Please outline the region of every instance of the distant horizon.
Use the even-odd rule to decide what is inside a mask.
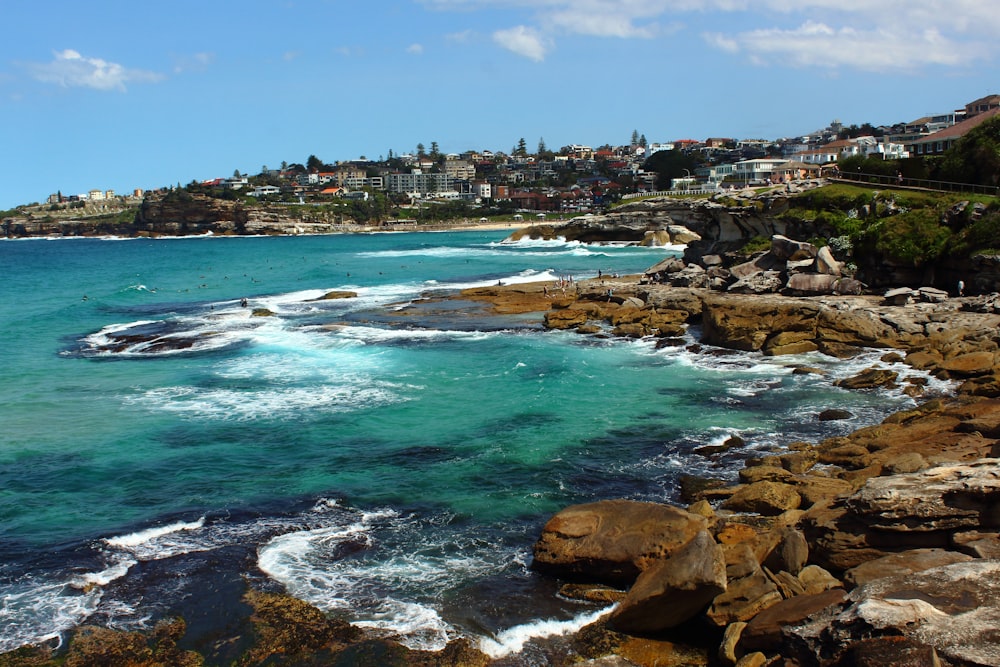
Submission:
[[[803,136],[838,119],[845,125],[890,125],[952,110],[997,90],[1000,14],[988,0],[894,0],[839,2],[828,0],[756,0],[753,4],[728,0],[502,0],[390,0],[377,6],[321,0],[248,0],[235,9],[225,3],[143,3],[130,7],[108,0],[85,4],[55,0],[42,6],[18,3],[5,10],[6,39],[0,49],[0,141],[7,161],[0,183],[0,210],[42,200],[54,192],[151,189],[305,160],[310,154],[331,162],[409,152],[435,141],[443,153],[477,150],[508,151],[523,137],[532,152],[541,138],[552,150],[573,143],[623,145],[636,130],[651,143],[714,136],[769,139]]]

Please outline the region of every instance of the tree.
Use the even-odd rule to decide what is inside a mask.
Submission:
[[[526,140],[523,137],[519,139],[517,146],[514,150],[514,154],[518,156],[523,157],[527,156]]]
[[[235,179],[239,179],[241,178],[241,174],[239,170],[237,168],[235,171],[234,169],[233,178]]]
[[[672,179],[688,175],[698,166],[694,157],[679,150],[675,149],[670,151],[658,151],[654,153],[645,161],[643,168],[648,171],[657,172],[655,188],[663,190],[668,188]]]
[[[432,141],[429,156],[431,159],[436,161],[441,155],[440,154],[438,143],[436,141]]]
[[[416,153],[418,158],[422,158],[425,157],[425,147],[423,143],[418,143],[416,147]]]
[[[631,143],[630,145],[634,147],[639,145],[639,134],[637,130],[633,130],[633,132],[631,138]]]
[[[321,171],[324,165],[323,161],[314,155],[310,155],[307,160],[306,165],[307,170],[311,172],[317,172]]]
[[[995,117],[985,121],[965,134],[953,147],[946,152],[941,168],[943,179],[958,182],[995,186],[1000,184],[1000,118]]]
[[[644,134],[642,134],[639,139],[639,145],[643,147],[644,148],[648,146],[647,140]]]
[[[537,154],[541,155],[547,153],[547,148],[543,137],[538,140]]]

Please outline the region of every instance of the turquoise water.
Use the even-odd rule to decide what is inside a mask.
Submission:
[[[364,624],[384,628],[412,646],[435,648],[456,635],[482,637],[494,655],[519,651],[525,638],[563,630],[597,610],[555,602],[548,584],[528,571],[531,546],[547,516],[570,503],[616,497],[678,502],[678,477],[693,474],[732,478],[743,458],[792,441],[819,437],[872,423],[910,401],[901,395],[846,393],[830,381],[865,366],[870,358],[839,365],[821,357],[769,358],[653,346],[653,341],[628,341],[541,330],[538,316],[502,319],[469,312],[436,313],[410,305],[419,296],[468,286],[643,270],[670,250],[541,242],[505,244],[503,231],[264,238],[0,241],[0,325],[4,343],[0,451],[0,650],[56,637],[84,619],[125,628],[150,626],[159,616],[190,609],[200,590],[219,591],[247,576]],[[713,459],[698,456],[694,447],[740,434],[747,446]],[[852,421],[820,424],[814,415],[832,405],[854,412]],[[831,377],[791,375],[793,364],[828,366]],[[330,290],[355,290],[355,299],[314,301]],[[250,317],[254,308],[268,308],[272,317]]]

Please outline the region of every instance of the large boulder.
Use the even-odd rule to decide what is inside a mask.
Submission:
[[[834,258],[829,246],[824,246],[817,251],[815,262],[815,271],[818,273],[840,277],[841,273],[841,263]]]
[[[807,647],[814,660],[820,656],[836,656],[857,641],[875,638],[905,638],[932,647],[949,665],[1000,665],[1000,642],[996,633],[1000,623],[1000,560],[974,560],[875,580],[854,590],[849,596],[850,606],[836,614],[799,625],[785,625],[783,632],[788,639],[783,651],[787,655],[795,652],[796,647]],[[747,636],[748,626],[741,637],[741,643]]]
[[[652,564],[666,559],[689,542],[709,525],[706,518],[669,505],[625,500],[610,500],[572,506],[561,511],[548,521],[534,547],[533,568],[559,577],[620,585],[631,585],[640,573]]]
[[[760,481],[741,488],[723,503],[723,507],[730,510],[740,512],[751,512],[768,516],[775,516],[792,509],[797,509],[801,504],[801,497],[791,485],[779,482],[765,481]]]
[[[728,287],[728,292],[739,294],[759,294],[774,293],[780,291],[784,285],[781,272],[777,271],[767,270],[753,273],[742,277]]]
[[[926,534],[927,540],[937,542],[940,531],[952,531],[1000,527],[1000,459],[982,459],[971,463],[940,466],[910,474],[870,478],[862,488],[845,501],[846,509],[873,530],[900,535]]]
[[[973,560],[972,556],[957,552],[943,549],[912,549],[907,551],[889,555],[864,563],[847,571],[844,576],[845,581],[853,586],[860,586],[881,578],[910,574],[945,565]]]
[[[642,572],[623,600],[607,621],[612,629],[631,634],[645,634],[656,633],[676,626],[692,618],[701,611],[718,595],[726,590],[726,567],[722,547],[718,545],[708,531],[701,531],[693,539],[667,559],[657,562]]]
[[[797,241],[781,235],[774,235],[771,239],[771,245],[770,254],[780,261],[792,261],[816,258],[818,250],[815,245],[802,241]]]

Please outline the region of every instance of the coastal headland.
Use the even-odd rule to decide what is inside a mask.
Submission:
[[[429,306],[442,299],[469,301],[495,313],[537,316],[542,326],[598,337],[653,337],[659,345],[693,345],[778,356],[817,352],[844,359],[872,349],[885,351],[878,363],[839,384],[847,392],[903,386],[918,405],[846,436],[798,443],[745,462],[737,483],[707,478],[684,479],[683,507],[610,498],[563,509],[547,522],[533,548],[533,569],[560,583],[562,597],[614,604],[605,616],[575,633],[568,650],[548,656],[549,664],[634,665],[1000,665],[998,589],[1000,582],[1000,321],[987,254],[975,265],[905,265],[884,255],[877,259],[857,257],[855,267],[808,242],[824,223],[812,221],[805,232],[772,214],[784,206],[774,198],[760,203],[646,202],[612,216],[520,232],[515,236],[551,234],[583,241],[686,245],[684,258],[654,266],[642,275],[612,275],[468,289],[456,294],[427,296]],[[241,664],[501,665],[463,638],[437,654],[412,651],[337,620],[283,594],[250,592],[245,596],[249,642]],[[66,664],[202,665],[199,654],[183,645],[183,618],[144,634],[89,627],[76,630],[66,654]],[[0,665],[56,664],[49,649],[27,648],[0,658]],[[926,393],[928,376],[951,382],[950,393]],[[803,419],[843,419],[835,404]],[[721,454],[727,443],[698,452],[708,458]],[[760,236],[768,242],[748,253],[744,246]],[[801,364],[795,373],[823,373]],[[872,289],[875,275],[885,288]]]

